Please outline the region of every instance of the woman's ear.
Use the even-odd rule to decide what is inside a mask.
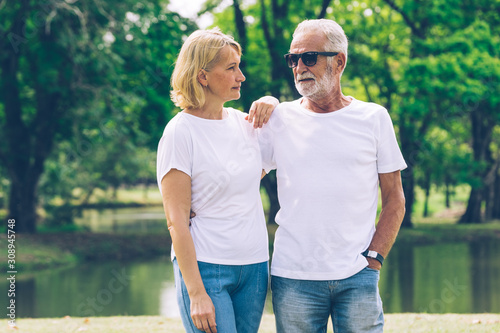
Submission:
[[[207,73],[206,72],[204,69],[200,69],[200,70],[197,77],[198,82],[204,87],[207,87],[208,85]]]

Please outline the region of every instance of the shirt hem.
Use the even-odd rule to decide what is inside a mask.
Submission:
[[[269,256],[267,256],[267,259],[260,258],[256,259],[238,260],[223,260],[210,258],[202,257],[197,257],[197,261],[211,264],[230,265],[245,265],[256,264],[269,261]],[[173,261],[176,257],[175,255],[171,257],[171,261]]]
[[[271,275],[289,279],[302,280],[323,281],[340,280],[348,278],[358,273],[363,269],[368,266],[367,261],[361,261],[362,265],[357,265],[353,267],[347,271],[339,272],[327,272],[315,273],[300,271],[292,271],[281,269],[271,268]]]
[[[384,173],[389,173],[400,170],[399,171],[403,170],[407,168],[407,164],[405,163],[399,164],[394,164],[382,167],[378,167],[378,169],[377,171],[379,174]]]

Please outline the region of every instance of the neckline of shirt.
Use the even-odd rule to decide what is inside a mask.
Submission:
[[[229,110],[230,108],[223,107],[223,118],[221,119],[210,119],[199,117],[195,115],[185,112],[180,112],[181,115],[186,115],[191,119],[195,119],[195,120],[203,122],[220,123],[226,122],[229,118],[230,111]]]
[[[351,96],[347,96],[345,97],[351,98],[351,103],[348,105],[338,110],[329,112],[323,113],[314,112],[302,106],[301,103],[303,97],[295,101],[297,104],[302,113],[303,113],[310,116],[317,117],[329,117],[337,115],[344,112],[348,111],[353,108],[354,104],[358,101],[353,97]]]

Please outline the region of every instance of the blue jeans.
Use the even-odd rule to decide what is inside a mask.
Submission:
[[[330,315],[335,333],[383,332],[383,310],[378,288],[379,271],[364,267],[362,271],[348,278],[341,280],[319,281],[289,279],[276,276],[271,277],[272,300],[277,329],[277,333],[306,333],[327,332],[327,326]]]
[[[199,270],[206,290],[214,305],[218,333],[257,333],[261,322],[268,286],[268,261],[262,263],[246,265],[223,265],[198,262]],[[197,332],[202,332],[195,327],[190,314],[190,299],[176,259],[173,263],[174,268],[177,299],[184,327],[188,333]]]

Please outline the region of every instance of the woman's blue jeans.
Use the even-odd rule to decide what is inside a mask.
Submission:
[[[246,265],[223,265],[198,262],[199,270],[206,290],[214,305],[218,333],[257,333],[261,322],[268,286],[268,261],[262,263]],[[176,258],[173,263],[174,268],[177,299],[183,324],[187,333],[202,332],[195,327],[190,314],[190,300]]]
[[[379,271],[368,268],[364,268],[363,270],[348,278],[341,280],[319,281],[289,279],[275,276],[271,276],[271,284],[273,307],[276,320],[277,333],[319,333],[327,332],[327,326],[330,315],[335,333],[383,332],[383,310],[378,288]]]

